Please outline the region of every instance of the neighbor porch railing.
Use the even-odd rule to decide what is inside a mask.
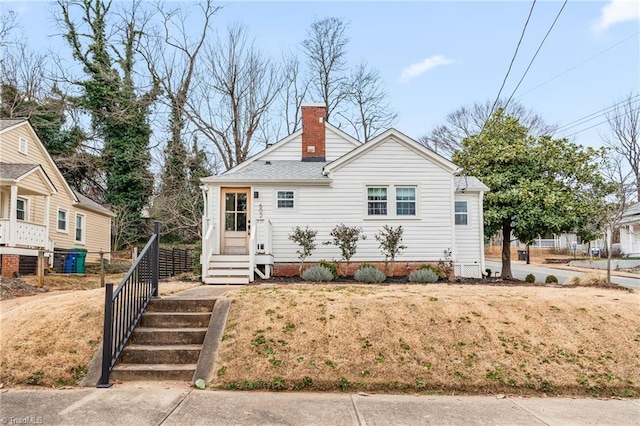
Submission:
[[[36,224],[17,220],[15,229],[12,230],[9,219],[0,219],[0,244],[8,245],[11,241],[11,231],[15,232],[15,246],[21,246],[43,248],[43,249],[47,248],[47,230],[45,225]]]
[[[154,221],[154,233],[134,263],[116,289],[114,291],[111,283],[106,283],[105,290],[104,334],[103,341],[102,372],[98,388],[110,387],[109,376],[111,371],[139,321],[150,300],[158,295],[159,266],[158,268],[159,251],[160,223]]]

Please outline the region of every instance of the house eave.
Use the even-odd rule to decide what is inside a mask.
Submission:
[[[284,184],[303,186],[330,186],[333,180],[329,179],[308,179],[304,180],[300,179],[263,179],[259,180],[255,179],[217,179],[214,177],[201,178],[202,184],[225,186],[234,185],[232,186],[251,185],[261,185]]]

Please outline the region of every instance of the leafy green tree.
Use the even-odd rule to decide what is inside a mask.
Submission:
[[[384,225],[382,229],[374,236],[379,243],[379,247],[384,255],[385,257],[385,268],[388,269],[388,263],[391,262],[391,270],[390,275],[394,276],[394,270],[395,258],[399,255],[402,250],[406,249],[406,246],[402,244],[403,234],[403,229],[402,225],[395,227],[387,225]],[[385,272],[389,272],[387,269]]]
[[[599,162],[602,157],[602,151],[577,145],[565,139],[553,139],[549,136],[535,137],[515,118],[499,110],[486,124],[484,131],[466,138],[462,141],[462,149],[454,152],[453,161],[462,167],[465,173],[480,178],[491,190],[484,198],[485,233],[490,236],[502,230],[503,239],[502,260],[502,277],[506,279],[512,278],[510,250],[511,235],[526,243],[530,243],[539,235],[549,232],[560,233],[577,229],[590,218],[597,216],[604,207],[604,196],[609,189],[599,172]]]
[[[330,233],[332,240],[323,242],[323,244],[328,245],[332,244],[340,248],[342,258],[346,263],[345,277],[349,272],[349,266],[351,258],[356,254],[357,248],[357,244],[360,239],[367,239],[363,232],[362,228],[348,226],[341,223],[341,224],[335,226]]]

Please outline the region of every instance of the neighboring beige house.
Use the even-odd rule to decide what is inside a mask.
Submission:
[[[33,261],[39,250],[45,250],[50,265],[53,259],[52,253],[54,249],[82,248],[87,250],[87,261],[98,260],[100,251],[110,253],[111,219],[114,215],[109,210],[72,190],[48,153],[29,122],[24,119],[0,119],[0,250],[2,276],[11,277],[19,270],[20,262]]]

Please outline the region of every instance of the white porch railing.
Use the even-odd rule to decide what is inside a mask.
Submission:
[[[257,226],[253,226],[250,231],[249,246],[249,282],[253,282],[255,277],[255,273],[254,272],[256,265],[255,259],[257,246],[256,243]]]
[[[15,229],[15,246],[42,248],[46,250],[48,241],[48,236],[46,232],[46,226],[22,221],[17,221]],[[0,219],[0,244],[9,245],[12,231],[9,219]]]
[[[202,275],[203,279],[207,274],[209,263],[213,252],[214,246],[214,241],[213,243],[212,238],[215,228],[213,224],[208,227],[203,239],[201,257]]]

